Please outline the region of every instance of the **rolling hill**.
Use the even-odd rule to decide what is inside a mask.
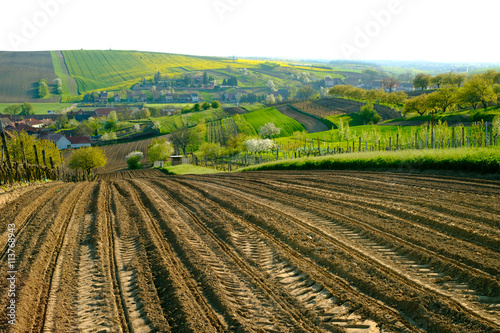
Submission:
[[[261,94],[268,89],[266,85],[270,79],[278,86],[300,86],[300,82],[292,79],[290,73],[307,72],[313,80],[321,80],[325,75],[348,78],[351,74],[358,80],[359,70],[344,69],[342,73],[329,69],[315,66],[303,67],[283,61],[274,61],[280,66],[269,66],[269,62],[265,60],[235,59],[150,52],[107,50],[71,50],[69,51],[20,52],[0,52],[0,103],[41,102],[74,102],[81,101],[84,94],[98,90],[114,91],[129,88],[143,78],[151,78],[158,72],[171,78],[205,71],[220,82],[230,76],[236,76],[240,87],[249,92]],[[47,79],[50,84],[57,77],[62,79],[62,95],[54,95],[44,99],[37,98],[37,82],[41,79]],[[56,86],[52,86],[50,91],[54,94]],[[246,67],[248,72],[238,71]]]
[[[56,77],[52,59],[50,52],[0,52],[0,102],[6,103],[25,102],[55,102],[59,101],[59,96],[54,96],[48,99],[39,100],[38,96],[38,81],[45,78],[51,84]]]

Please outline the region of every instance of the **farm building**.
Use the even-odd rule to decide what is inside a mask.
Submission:
[[[338,78],[332,78],[328,75],[324,77],[324,81],[325,87],[332,87],[336,85],[341,85],[342,83],[342,79]]]
[[[91,141],[90,136],[74,137],[65,137],[64,135],[55,133],[51,133],[41,138],[42,139],[48,140],[52,142],[56,145],[58,149],[72,149],[84,147],[91,147]]]
[[[71,148],[71,142],[63,135],[55,133],[52,133],[40,138],[43,139],[48,140],[52,142],[56,145],[58,149],[67,149]]]
[[[110,112],[112,111],[116,111],[115,109],[111,108],[99,108],[101,109],[97,109],[94,111],[94,115],[97,117],[105,117],[109,116]]]
[[[108,101],[108,93],[106,92],[101,92],[101,93],[94,97],[94,102],[97,103],[107,103]]]
[[[8,118],[0,118],[0,121],[3,127],[5,127],[9,125],[9,123],[10,125],[12,121]]]
[[[28,118],[30,119],[24,119],[22,122],[25,124],[35,128],[42,128],[44,127],[44,123],[42,121],[32,118]]]
[[[402,82],[404,83],[400,83],[399,88],[398,86],[397,91],[414,91],[414,87],[412,83]]]
[[[184,157],[181,155],[173,155],[171,156],[170,157],[171,163],[173,166],[178,165],[185,164],[189,164],[189,158],[185,157]]]
[[[88,120],[91,116],[92,117],[96,116],[96,113],[93,111],[84,111],[80,109],[79,111],[75,113],[73,113],[69,114],[75,117],[73,118],[80,122]]]
[[[90,136],[81,136],[79,137],[68,137],[67,140],[69,140],[71,144],[70,147],[70,148],[74,149],[76,148],[89,147],[91,146],[91,140]]]

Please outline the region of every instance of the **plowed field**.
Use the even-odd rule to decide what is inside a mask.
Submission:
[[[4,309],[0,327],[1,332],[431,332],[498,332],[500,328],[500,182],[473,179],[363,172],[269,172],[196,176],[165,176],[151,169],[105,175],[98,183],[56,183],[30,188],[0,200],[0,289],[0,306]],[[15,328],[8,323],[8,304],[15,302]],[[8,224],[14,225],[15,246],[9,246]]]

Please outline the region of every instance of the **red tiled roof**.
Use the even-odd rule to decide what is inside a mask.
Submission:
[[[79,137],[67,137],[67,138],[71,143],[72,144],[84,144],[86,143],[91,144],[91,140],[90,136],[83,136]]]

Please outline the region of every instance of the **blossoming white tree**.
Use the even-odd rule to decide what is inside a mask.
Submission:
[[[245,141],[245,144],[248,151],[254,153],[261,153],[261,152],[273,150],[275,148],[275,144],[269,139],[250,139]]]
[[[281,131],[281,128],[276,127],[274,123],[268,123],[263,126],[260,127],[259,131],[259,135],[263,137],[267,137],[271,138],[276,135],[279,135]]]

